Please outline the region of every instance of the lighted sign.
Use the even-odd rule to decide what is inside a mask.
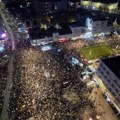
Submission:
[[[0,52],[4,51],[5,50],[4,45],[5,44],[0,44]]]
[[[92,32],[87,32],[85,35],[85,39],[88,40],[93,40],[93,36]]]
[[[4,33],[0,36],[3,38],[5,38],[6,37],[6,33]]]
[[[93,30],[93,23],[92,19],[88,18],[86,18],[85,25],[89,30]]]

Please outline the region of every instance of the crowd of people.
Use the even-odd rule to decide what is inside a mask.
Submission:
[[[81,120],[82,120],[82,116],[86,108],[90,110],[95,112],[94,106],[92,101],[88,99],[89,91],[90,91],[86,86],[84,83],[81,83],[79,78],[78,77],[77,71],[70,71],[68,70],[66,64],[65,66],[63,61],[62,65],[57,58],[57,60],[51,56],[52,55],[47,52],[43,52],[38,48],[31,47],[29,41],[25,40],[20,40],[18,44],[16,45],[17,49],[15,52],[14,57],[14,62],[13,83],[12,90],[10,100],[10,104],[9,115],[11,120],[25,120],[33,116],[35,120],[49,119],[51,120],[60,119],[62,120],[67,119],[76,120],[77,118],[81,118]],[[90,46],[94,44],[95,45],[96,43],[92,41],[93,42],[89,42],[82,40],[81,41],[65,43],[62,47],[66,48],[69,52],[76,47],[77,49],[80,48]],[[1,93],[0,110],[2,110],[4,92],[6,79],[7,69],[8,62],[6,62],[1,70],[0,76],[2,76],[1,78],[0,85]],[[79,103],[76,99],[77,103],[71,102],[72,98],[68,99],[68,97],[72,95],[66,95],[66,91],[71,92],[68,94],[74,93],[73,97],[77,96],[79,101]],[[76,115],[77,112],[77,117]]]
[[[86,86],[85,84],[80,81],[78,76],[77,71],[69,71],[69,69],[65,68],[61,63],[56,60],[47,52],[40,51],[40,49],[29,46],[24,46],[26,47],[21,46],[16,52],[15,50],[14,62],[13,83],[13,84],[10,101],[10,108],[9,112],[10,118],[12,120],[25,120],[33,116],[35,120],[49,119],[52,120],[60,119],[62,120],[67,119],[72,119],[74,120],[78,118],[81,118],[86,108],[89,108],[90,111],[94,111],[94,106],[92,102],[88,98],[89,93],[90,91]],[[71,101],[68,101],[72,99],[66,99],[66,97],[63,97],[66,91],[70,92],[69,93],[69,94],[73,93],[81,100],[75,102],[75,103]],[[67,81],[67,85],[65,85],[66,83]]]
[[[20,40],[20,42],[16,45],[17,49],[15,52],[14,61],[13,83],[13,85],[10,100],[10,107],[9,111],[10,119],[13,120],[25,120],[29,118],[30,117],[34,117],[35,120],[44,119],[45,117],[52,120],[57,119],[55,118],[59,119],[64,116],[66,120],[67,119],[71,118],[75,120],[76,118],[75,116],[71,117],[71,114],[62,116],[64,112],[69,113],[74,112],[79,110],[80,112],[86,108],[87,107],[93,110],[95,110],[91,108],[94,107],[93,103],[87,98],[89,97],[84,94],[90,91],[88,91],[88,90],[83,83],[79,83],[79,78],[77,78],[77,71],[68,71],[67,67],[67,65],[65,69],[65,65],[61,64],[57,58],[57,60],[52,57],[48,52],[43,52],[38,48],[31,47],[29,41],[25,41]],[[74,91],[83,101],[76,104],[80,107],[76,107],[71,101],[67,101],[65,96],[64,93],[66,90],[69,91]],[[68,43],[62,46],[63,47],[70,52],[70,50],[77,46],[77,48],[88,46],[91,45],[86,41],[81,41],[76,42],[76,41],[68,44]],[[1,88],[2,86],[4,91],[5,87],[5,83],[2,81],[4,84],[1,84]],[[64,87],[64,82],[66,85],[66,81],[69,87],[68,88]],[[81,86],[80,90],[74,86],[80,87]],[[3,72],[5,72],[5,69],[3,69]],[[79,96],[78,94],[78,90],[80,94]],[[5,75],[3,77],[6,79]],[[68,84],[68,80],[70,81]],[[70,106],[72,107],[68,107],[68,105]],[[78,117],[82,117],[82,114],[81,116]],[[3,94],[2,97],[3,99]],[[1,105],[3,104],[2,102]]]
[[[118,35],[116,36],[114,36],[109,39],[108,44],[110,47],[117,50],[120,50],[120,39]],[[120,52],[120,51],[119,51],[119,52]]]
[[[13,31],[15,35],[14,35],[17,41],[16,48],[17,48],[14,52],[14,62],[13,81],[13,85],[11,91],[9,109],[9,114],[10,120],[26,120],[32,117],[36,120],[43,120],[47,119],[52,120],[71,120],[82,119],[84,117],[84,113],[88,110],[90,114],[91,117],[95,117],[96,111],[95,113],[95,108],[94,104],[89,98],[89,96],[91,89],[87,88],[87,87],[84,83],[80,81],[79,74],[81,73],[76,70],[69,70],[65,64],[58,61],[62,61],[54,58],[47,52],[43,52],[38,48],[31,47],[29,41],[28,41],[23,38],[27,35],[19,36],[18,32],[16,32],[16,28],[11,27]],[[76,48],[79,50],[78,48],[82,48],[84,47],[98,45],[96,42],[92,41],[79,40],[81,41],[65,43],[64,47],[69,51],[72,49]],[[0,76],[2,76],[0,80],[0,86],[1,92],[0,90],[1,95],[0,102],[0,112],[2,109],[4,92],[6,79],[7,69],[7,64],[4,64],[3,68],[1,69],[0,70],[1,71]]]
[[[4,95],[5,93],[4,92],[7,78],[7,67],[8,63],[6,61],[4,64],[3,62],[0,66],[0,112],[1,114],[3,103]]]

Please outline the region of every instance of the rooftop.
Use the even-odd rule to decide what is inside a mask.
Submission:
[[[108,4],[108,3],[118,3],[118,0],[90,0],[90,1],[92,1],[92,2],[100,2],[105,4]],[[89,0],[88,0],[89,1]]]
[[[36,1],[43,2],[54,2],[63,1],[61,0],[38,0]]]
[[[120,79],[120,56],[116,56],[118,57],[114,57],[101,60],[109,67],[109,70],[110,68],[112,72]]]
[[[48,28],[47,30],[41,29],[38,27],[31,28],[27,31],[29,31],[29,35],[31,39],[31,40],[36,39],[41,39],[47,37],[52,37],[53,33],[59,33],[59,35],[63,35],[70,34],[72,33],[71,29],[66,25],[68,24],[60,24],[61,28],[62,29],[58,29],[53,26]]]
[[[44,31],[41,30],[41,32],[39,27],[34,27],[36,28],[31,28],[28,30],[29,34],[31,40],[38,39],[45,38],[45,34]]]

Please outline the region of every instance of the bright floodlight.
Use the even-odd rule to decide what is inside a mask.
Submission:
[[[4,45],[2,44],[0,44],[0,52],[4,51]]]
[[[48,51],[52,49],[52,46],[48,45],[44,45],[46,46],[42,46],[41,49],[43,51]]]
[[[6,34],[4,32],[1,36],[2,38],[6,37]]]

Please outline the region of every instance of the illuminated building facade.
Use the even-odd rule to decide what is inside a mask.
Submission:
[[[111,102],[116,103],[115,105],[117,104],[119,108],[118,107],[119,114],[120,112],[120,56],[116,56],[118,57],[114,57],[101,60],[100,64],[97,71],[97,75],[100,77],[106,88],[109,92],[110,94],[111,92],[112,97]]]
[[[101,33],[109,34],[112,29],[112,26],[108,26],[108,20],[104,19],[100,19],[102,20],[95,20],[93,23],[93,34],[96,35],[100,34]]]
[[[81,0],[81,6],[88,9],[99,10],[112,13],[116,13],[118,10],[118,1],[114,0],[113,1],[109,0]]]
[[[85,25],[86,28],[92,31],[93,29],[93,20],[89,18],[86,18]]]

